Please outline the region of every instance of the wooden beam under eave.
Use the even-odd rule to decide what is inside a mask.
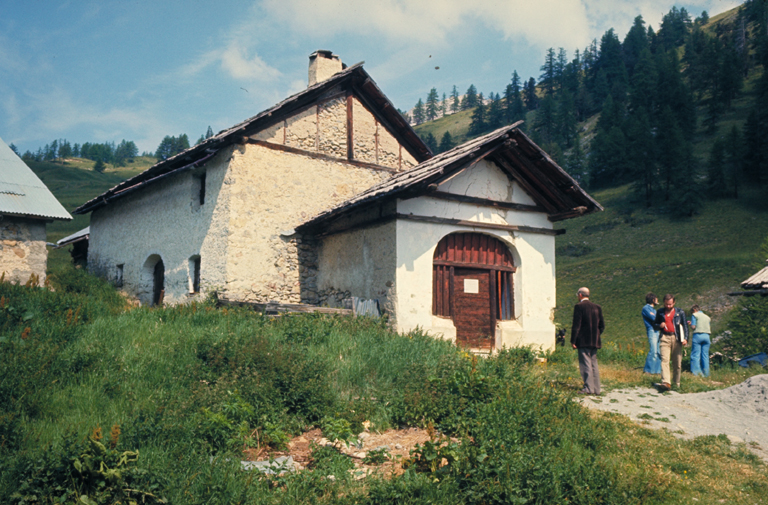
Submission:
[[[541,171],[535,164],[531,162],[516,149],[513,148],[505,151],[505,154],[511,158],[524,173],[523,174],[536,181],[541,189],[560,209],[573,207],[573,205],[563,200],[561,196],[562,191],[553,184],[548,176]]]
[[[545,208],[547,212],[553,214],[557,213],[558,209],[550,203],[550,201],[529,183],[527,179],[510,163],[500,156],[494,156],[492,161],[502,167],[509,175],[513,177],[518,184],[528,193],[532,196],[537,203]]]
[[[582,216],[588,212],[588,208],[584,206],[580,206],[568,211],[556,214],[552,214],[547,217],[550,222],[555,222],[563,220]]]
[[[354,160],[354,151],[353,138],[354,138],[353,131],[353,114],[354,102],[352,93],[348,90],[346,97],[346,113],[347,145],[347,160]]]

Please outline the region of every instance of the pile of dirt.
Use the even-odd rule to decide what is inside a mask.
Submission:
[[[768,462],[768,374],[752,376],[742,383],[725,389],[698,393],[681,394],[674,391],[659,393],[654,389],[641,387],[614,390],[600,397],[583,397],[578,400],[586,407],[625,415],[633,420],[657,429],[665,428],[677,435],[688,439],[704,435],[716,435],[725,434],[734,443],[742,443]]]
[[[398,475],[403,472],[402,463],[410,455],[410,451],[418,444],[423,444],[431,439],[427,430],[417,428],[396,429],[380,432],[366,430],[359,435],[356,443],[345,444],[337,441],[330,441],[323,437],[320,429],[314,429],[292,439],[287,444],[289,450],[271,452],[266,454],[252,450],[246,451],[244,459],[249,460],[257,460],[272,459],[283,456],[291,457],[298,470],[307,467],[311,462],[312,451],[314,446],[332,446],[350,457],[355,465],[355,475],[361,478],[373,472]],[[390,457],[386,462],[379,464],[366,464],[363,460],[367,457],[369,451],[385,449]]]

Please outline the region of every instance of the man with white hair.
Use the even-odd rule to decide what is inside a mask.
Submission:
[[[589,300],[590,293],[588,288],[582,287],[576,292],[580,302],[574,308],[571,341],[572,347],[578,351],[580,372],[584,383],[583,389],[578,394],[595,395],[600,395],[601,389],[597,357],[597,350],[601,348],[601,335],[604,331],[605,325],[601,307]]]

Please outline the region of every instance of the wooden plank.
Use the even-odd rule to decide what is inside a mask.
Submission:
[[[505,266],[501,265],[492,265],[480,263],[457,262],[453,261],[439,260],[433,260],[433,265],[448,266],[467,268],[490,269],[492,268],[496,270],[512,272],[516,272],[516,267]]]
[[[525,172],[531,179],[536,181],[541,188],[553,202],[557,202],[561,208],[572,208],[572,205],[561,198],[563,191],[552,183],[551,178],[518,150],[513,148],[506,151],[505,155],[510,157],[516,162],[517,166]]]
[[[337,234],[378,225],[383,224],[396,219],[396,215],[389,215],[361,222],[346,226],[326,232],[315,234],[315,238],[322,238],[335,235]]]
[[[346,116],[347,124],[346,122],[347,134],[347,156],[348,160],[352,160],[355,158],[354,153],[354,146],[353,141],[354,137],[353,132],[353,98],[351,90],[347,92],[346,101]]]
[[[449,307],[450,311],[449,315],[452,317],[455,313],[455,267],[450,265],[449,270],[449,300],[450,298]]]
[[[548,213],[556,213],[559,209],[552,204],[540,191],[532,186],[526,177],[521,174],[519,170],[514,167],[509,161],[500,156],[496,156],[492,160],[500,166],[520,184],[523,189],[530,194],[537,203],[543,205],[546,209]]]
[[[426,197],[449,201],[453,201],[463,203],[467,203],[480,206],[506,209],[527,212],[536,212],[543,213],[547,210],[541,206],[535,205],[519,204],[463,195],[445,192],[439,190],[426,195]]]
[[[411,214],[401,214],[399,213],[395,215],[397,219],[409,220],[413,221],[471,227],[475,228],[500,230],[549,235],[555,236],[564,234],[566,230],[562,229],[558,230],[517,225],[506,225],[445,218],[441,218],[429,216],[419,216]]]
[[[250,138],[248,143],[262,146],[270,149],[297,154],[313,158],[337,163],[341,163],[351,165],[358,167],[370,168],[375,170],[387,172],[393,174],[398,172],[394,169],[383,166],[356,160],[352,160],[341,158],[337,158],[324,154],[300,149],[288,146]]]
[[[496,314],[497,296],[496,290],[497,270],[490,270],[489,275],[490,307],[489,305],[490,315],[490,320],[491,332],[490,334],[493,339],[492,347],[495,342],[496,324]]]
[[[240,301],[235,301],[223,299],[217,299],[217,306],[234,306],[251,308],[260,312],[285,313],[314,313],[344,315],[352,315],[353,311],[349,309],[322,307],[304,304],[272,303],[260,303]]]

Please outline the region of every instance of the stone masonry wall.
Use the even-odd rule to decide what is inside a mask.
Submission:
[[[47,261],[45,221],[7,216],[0,216],[0,277],[4,274],[3,281],[24,284],[29,280],[32,273],[39,277],[40,285],[45,280]]]
[[[348,199],[358,193],[391,176],[388,172],[353,166],[345,162],[319,159],[269,148],[261,145],[248,144],[235,150],[228,172],[228,179],[231,184],[227,255],[227,278],[224,288],[227,298],[255,302],[277,301],[287,303],[317,300],[315,284],[317,267],[312,243],[294,234],[294,228],[311,217]]]
[[[320,104],[312,106],[251,136],[255,140],[259,140],[323,154],[334,158],[347,159],[347,100],[345,96],[338,96]],[[401,147],[395,138],[358,99],[352,96],[353,150],[353,159],[397,170],[404,170],[417,165],[415,158],[405,149]]]

